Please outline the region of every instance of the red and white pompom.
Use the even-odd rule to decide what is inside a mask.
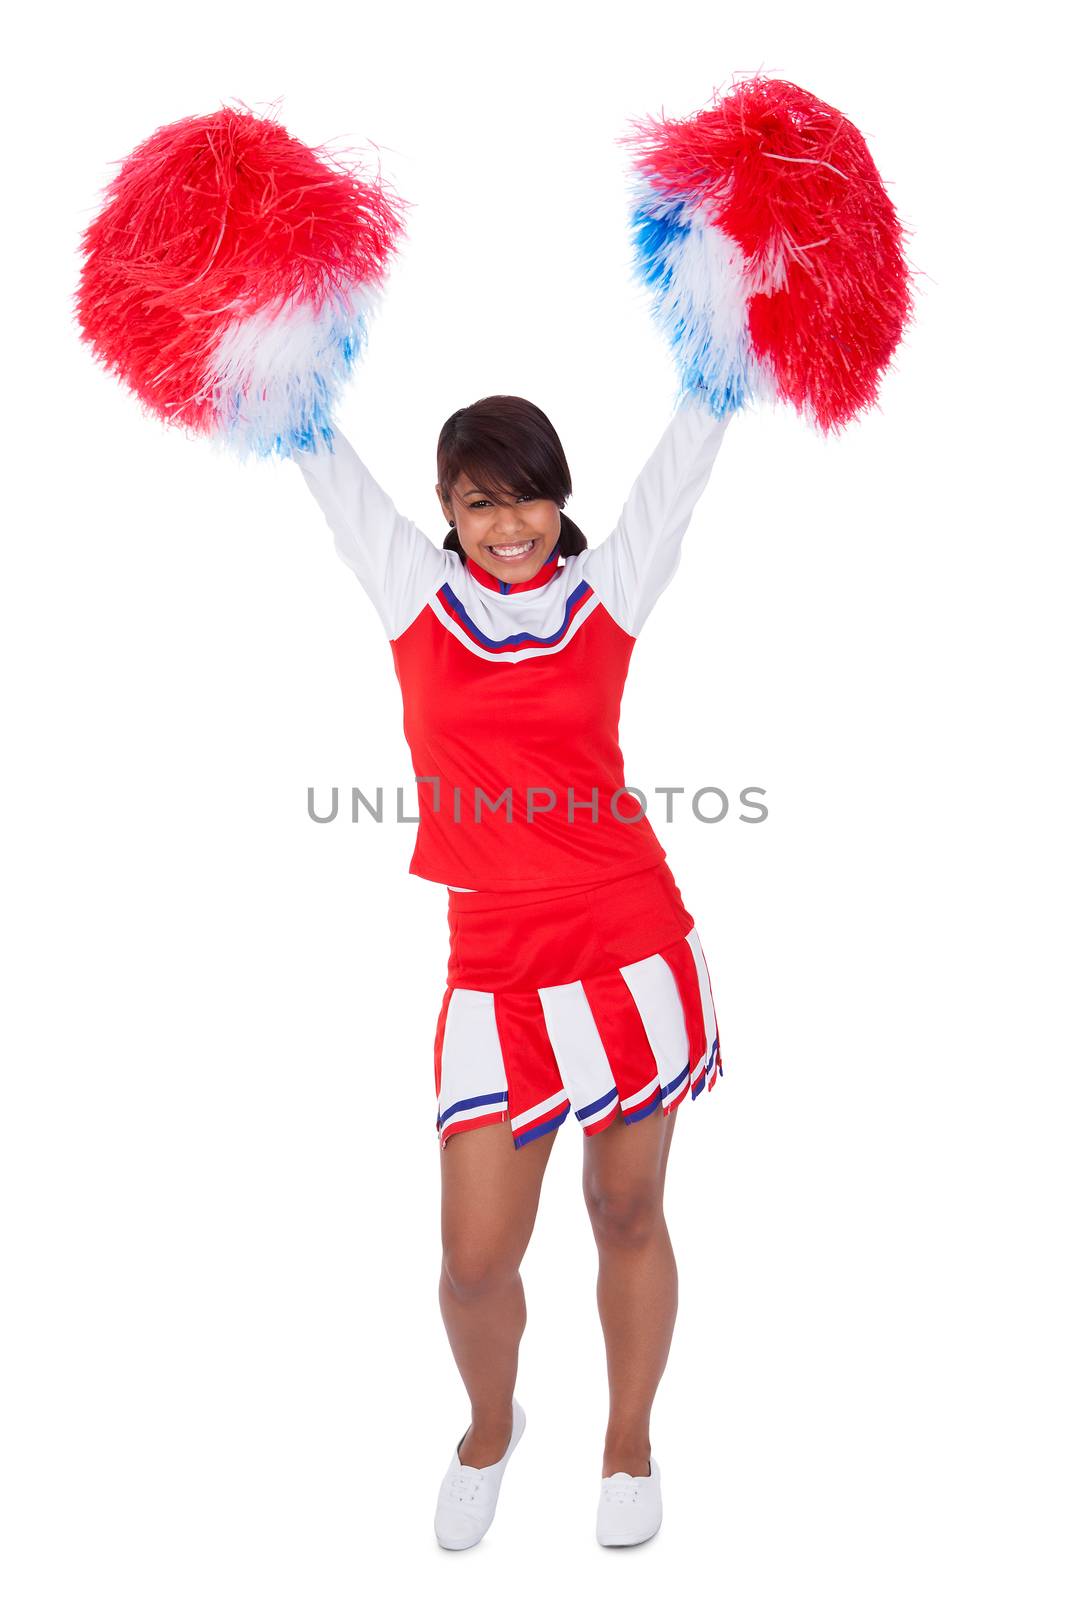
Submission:
[[[631,232],[637,273],[653,292],[653,314],[672,345],[683,393],[696,392],[716,415],[737,410],[757,399],[782,400],[826,432],[839,429],[875,401],[878,386],[913,312],[912,282],[903,249],[903,229],[861,133],[840,112],[793,83],[757,76],[742,80],[709,107],[684,120],[642,118],[619,140],[634,151]]]
[[[103,207],[82,236],[83,265],[75,304],[81,335],[98,359],[162,419],[217,438],[243,455],[281,455],[330,443],[332,407],[366,340],[368,320],[384,288],[388,266],[403,233],[403,200],[387,193],[383,180],[295,139],[275,120],[244,109],[226,109],[162,126],[132,152],[106,188]]]

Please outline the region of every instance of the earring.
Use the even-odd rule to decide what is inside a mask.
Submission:
[[[449,525],[450,528],[453,529],[457,526],[454,520],[450,520]]]

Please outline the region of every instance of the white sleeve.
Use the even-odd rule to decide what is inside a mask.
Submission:
[[[345,437],[334,428],[333,451],[322,445],[317,451],[297,450],[293,456],[333,531],[336,552],[354,572],[375,607],[391,641],[402,634],[449,575],[451,562],[459,558],[433,543],[414,523],[401,515]]]
[[[683,536],[709,477],[731,414],[717,419],[696,396],[683,398],[631,489],[614,530],[587,558],[584,573],[612,617],[627,633],[636,636],[679,565]]]

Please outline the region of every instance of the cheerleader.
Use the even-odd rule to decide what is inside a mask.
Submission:
[[[564,510],[572,485],[560,439],[544,411],[518,396],[489,396],[449,417],[437,443],[437,496],[450,530],[440,546],[400,514],[333,421],[333,404],[359,353],[402,225],[400,197],[302,145],[272,120],[231,108],[158,128],[122,165],[86,234],[77,308],[82,337],[155,415],[249,454],[294,458],[385,629],[400,684],[420,803],[411,872],[446,887],[450,951],[433,1050],[442,1193],[441,1313],[472,1412],[440,1487],[435,1528],[444,1547],[477,1544],[492,1520],[504,1469],[526,1423],[513,1391],[526,1310],[520,1270],[555,1134],[572,1113],[585,1134],[583,1192],[600,1255],[597,1288],[610,1392],[596,1528],[601,1544],[637,1545],[661,1524],[660,1472],[649,1442],[652,1404],[668,1357],[677,1306],[677,1270],[663,1213],[664,1178],[677,1107],[716,1085],[723,1069],[709,970],[698,933],[640,801],[626,786],[617,729],[633,644],[679,564],[681,542],[734,412],[762,399],[785,403],[827,433],[869,408],[913,309],[902,227],[861,134],[841,113],[796,84],[755,75],[686,120],[649,119],[625,139],[638,149],[631,220],[636,263],[679,370],[675,409],[608,535],[592,549]]]
[[[300,450],[294,457],[334,534],[336,549],[367,591],[390,642],[420,798],[412,873],[447,886],[450,956],[433,1048],[442,1192],[441,1312],[472,1412],[441,1485],[434,1529],[442,1546],[462,1549],[479,1541],[492,1521],[503,1472],[526,1422],[514,1392],[526,1308],[520,1266],[531,1235],[545,1168],[559,1128],[572,1112],[585,1134],[583,1192],[599,1253],[598,1297],[610,1391],[596,1529],[602,1545],[636,1544],[656,1533],[662,1514],[659,1466],[651,1451],[649,1416],[670,1348],[677,1307],[677,1268],[663,1211],[665,1173],[677,1107],[715,1085],[722,1069],[715,1009],[705,954],[656,834],[625,782],[618,733],[621,698],[634,641],[679,564],[682,539],[728,426],[693,393],[684,396],[630,491],[615,529],[593,549],[564,509],[572,484],[559,436],[542,409],[516,396],[491,396],[454,413],[439,434],[436,490],[449,530],[441,548],[399,512],[340,431],[329,450]]]

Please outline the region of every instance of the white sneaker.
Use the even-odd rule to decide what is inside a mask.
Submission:
[[[461,1463],[459,1456],[460,1439],[440,1489],[434,1527],[439,1544],[446,1549],[465,1549],[479,1542],[488,1529],[494,1517],[500,1485],[505,1467],[525,1428],[525,1413],[517,1401],[513,1399],[513,1426],[507,1449],[500,1460],[484,1468],[477,1468]]]
[[[659,1529],[662,1519],[662,1504],[660,1474],[657,1460],[650,1458],[650,1474],[633,1476],[621,1471],[601,1480],[601,1493],[597,1517],[596,1534],[599,1544],[607,1546],[634,1545],[651,1538]]]

